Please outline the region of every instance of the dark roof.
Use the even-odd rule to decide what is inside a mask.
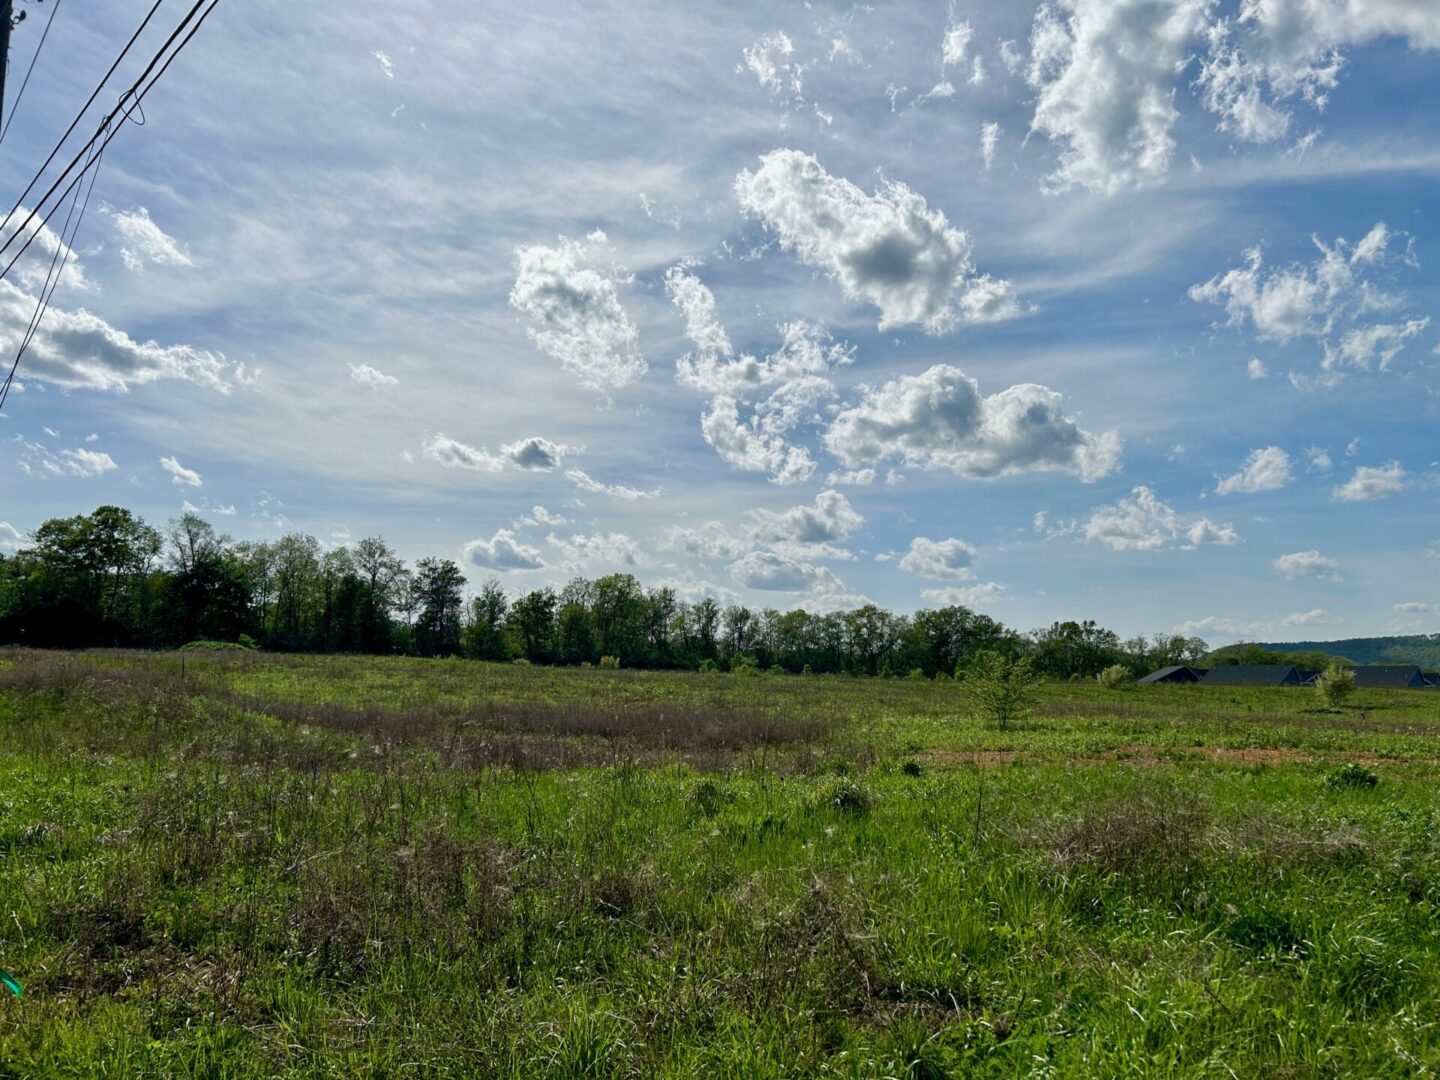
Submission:
[[[1198,681],[1205,674],[1205,669],[1198,669],[1185,665],[1173,665],[1161,668],[1137,680],[1138,683],[1146,684],[1153,683],[1192,683]]]
[[[1307,685],[1313,682],[1321,673],[1320,671],[1308,669],[1297,669],[1302,685]]]
[[[1300,684],[1300,676],[1294,665],[1225,665],[1214,668],[1200,680],[1203,685],[1246,686],[1263,686],[1296,685]]]
[[[1370,665],[1351,668],[1355,674],[1355,685],[1360,688],[1425,688],[1426,682],[1419,667],[1404,665]]]

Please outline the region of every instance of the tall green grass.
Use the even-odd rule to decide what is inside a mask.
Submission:
[[[0,1076],[794,1076],[1420,1076],[1440,1066],[1434,1002],[1440,989],[1440,800],[1434,786],[1440,695],[1363,693],[1342,714],[1323,714],[1303,691],[1047,686],[1036,714],[1015,730],[994,732],[972,718],[961,684],[879,680],[643,674],[396,660],[209,655],[174,656],[9,654],[0,669],[0,964],[26,982],[26,998],[0,1002]],[[1334,781],[1353,761],[1377,782]]]

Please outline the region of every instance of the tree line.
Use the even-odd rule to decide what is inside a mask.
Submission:
[[[1165,634],[1126,640],[1091,621],[1065,621],[1025,634],[959,605],[898,615],[873,605],[826,614],[720,605],[713,597],[687,603],[669,586],[646,588],[631,574],[613,574],[510,595],[492,578],[467,600],[465,575],[452,559],[424,558],[409,566],[379,537],[326,550],[313,536],[294,532],[273,542],[233,541],[196,514],[186,512],[161,532],[124,508],[104,505],[90,514],[47,520],[36,529],[30,546],[0,560],[0,643],[56,648],[122,647],[169,648],[200,640],[228,642],[288,652],[397,654],[553,665],[605,664],[632,667],[948,677],[962,674],[986,653],[1029,658],[1034,669],[1052,678],[1088,677],[1119,663],[1137,674],[1162,665],[1195,662],[1208,651],[1200,639]]]

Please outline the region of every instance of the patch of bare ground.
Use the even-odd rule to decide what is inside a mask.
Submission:
[[[1071,762],[1112,762],[1153,767],[1178,764],[1210,763],[1243,766],[1274,766],[1298,764],[1352,762],[1367,764],[1440,764],[1440,757],[1392,757],[1364,751],[1314,751],[1289,747],[1181,747],[1171,748],[1137,745],[1125,745],[1094,753],[1081,753],[1058,759]],[[1046,763],[1057,759],[1052,755],[1032,752],[1024,757],[1016,750],[951,750],[937,749],[920,756],[926,765],[939,768],[968,766],[991,767],[1023,762]]]

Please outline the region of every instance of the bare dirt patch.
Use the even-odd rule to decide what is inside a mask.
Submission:
[[[1044,763],[1059,760],[1075,763],[1115,762],[1148,767],[1204,762],[1241,766],[1276,766],[1301,764],[1349,762],[1398,765],[1440,762],[1438,757],[1389,757],[1365,751],[1322,752],[1289,747],[1181,747],[1171,748],[1137,745],[1124,745],[1093,754],[1087,753],[1057,758],[1047,754],[1032,752],[1025,756],[1015,750],[931,750],[920,757],[924,763],[935,768],[953,768],[965,766],[991,767],[1023,762]]]

